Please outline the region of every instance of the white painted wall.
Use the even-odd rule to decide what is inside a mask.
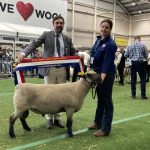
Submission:
[[[116,21],[115,34],[118,35],[124,35],[128,36],[129,34],[129,22],[117,20]]]
[[[75,32],[75,42],[76,40],[75,45],[79,47],[85,46],[83,47],[91,47],[93,43],[93,34],[89,33]]]
[[[145,20],[141,21],[132,20],[132,28],[131,26],[132,35],[150,35],[150,20],[143,21]]]
[[[75,13],[75,28],[81,28],[85,30],[93,30],[94,23],[94,19],[93,15],[83,14],[79,13]]]
[[[149,50],[150,48],[150,14],[145,14],[147,15],[140,15],[132,17],[131,30],[131,35],[133,36],[140,35],[141,37],[142,42],[144,42],[148,48]]]
[[[94,11],[95,0],[75,0],[75,9],[74,28],[72,25],[72,1],[70,0],[68,3],[67,22],[67,34],[70,35],[71,35],[72,27],[73,27],[75,32],[74,37],[74,45],[79,46],[77,45],[82,46],[91,47],[93,43],[94,35],[94,17],[95,9]],[[109,1],[109,3],[98,0],[97,3],[97,8],[96,27],[96,31],[98,34],[99,30],[100,23],[103,19],[108,18],[113,20],[113,6]],[[116,6],[116,11],[120,13],[117,13],[116,16],[116,34],[118,34],[122,36],[127,36],[129,31],[129,15],[128,17],[119,5]]]

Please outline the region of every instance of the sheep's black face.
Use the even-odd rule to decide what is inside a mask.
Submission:
[[[88,71],[86,75],[86,79],[90,84],[94,85],[97,84],[101,84],[102,80],[101,81],[100,75],[93,71],[89,71],[89,73]]]

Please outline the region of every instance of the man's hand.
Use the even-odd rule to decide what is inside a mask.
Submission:
[[[25,57],[25,53],[20,53],[18,56],[18,63],[20,63]]]

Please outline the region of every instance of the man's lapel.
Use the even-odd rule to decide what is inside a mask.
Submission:
[[[63,34],[62,34],[64,45],[64,49],[65,55],[69,55],[68,52],[68,48],[67,37]]]
[[[51,44],[52,54],[54,54],[55,48],[55,35],[54,30],[52,33],[51,31],[50,40]]]

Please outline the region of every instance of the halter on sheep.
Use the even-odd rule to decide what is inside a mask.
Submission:
[[[20,117],[22,118],[21,121],[23,128],[28,131],[32,131],[28,125],[25,120],[27,116],[24,116],[23,113],[27,110],[31,110],[37,113],[44,114],[49,114],[47,113],[54,114],[60,112],[66,112],[67,120],[66,126],[67,128],[67,135],[70,137],[74,136],[73,135],[72,131],[73,113],[78,111],[81,109],[84,99],[93,83],[99,82],[100,76],[94,72],[92,71],[91,71],[84,75],[85,78],[83,78],[78,81],[73,83],[54,84],[49,84],[47,85],[43,84],[37,85],[39,84],[30,84],[26,83],[20,84],[17,85],[16,88],[13,100],[15,108],[15,112],[10,116],[9,125],[9,134],[11,138],[15,137],[14,128],[14,124],[16,120]]]

